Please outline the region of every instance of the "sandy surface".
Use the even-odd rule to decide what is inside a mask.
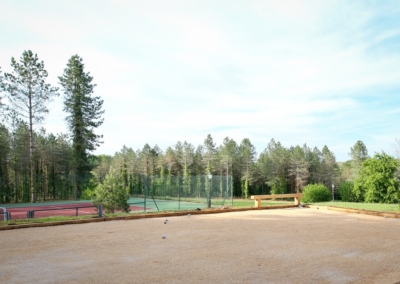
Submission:
[[[263,210],[191,216],[169,217],[168,223],[164,224],[164,218],[119,221],[0,231],[0,283],[7,283],[381,283],[395,283],[400,281],[400,220],[363,215],[343,213],[324,210],[295,208],[291,209]],[[166,234],[166,239],[162,239],[162,234]]]

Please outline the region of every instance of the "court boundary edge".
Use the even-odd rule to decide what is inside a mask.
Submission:
[[[297,208],[297,205],[278,205],[276,206],[263,206],[260,208],[249,207],[237,208],[231,208],[227,207],[225,208],[209,209],[195,210],[188,210],[177,212],[153,213],[146,213],[129,216],[123,216],[101,217],[103,218],[95,217],[86,219],[76,220],[61,221],[41,223],[37,223],[14,225],[8,225],[0,226],[0,231],[7,230],[28,228],[39,227],[44,227],[64,225],[83,224],[88,223],[109,221],[122,220],[127,220],[138,219],[166,217],[182,216],[190,214],[193,215],[216,214],[222,213],[235,212],[257,210],[283,209],[290,208]]]

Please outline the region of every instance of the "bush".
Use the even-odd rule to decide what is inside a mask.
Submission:
[[[357,200],[357,198],[354,192],[354,183],[350,181],[346,181],[341,184],[340,185],[338,190],[340,195],[341,200],[345,202],[356,202]]]
[[[317,202],[330,201],[332,197],[331,193],[325,185],[321,184],[310,184],[305,187],[303,191],[303,196],[301,200],[306,203],[313,203]]]

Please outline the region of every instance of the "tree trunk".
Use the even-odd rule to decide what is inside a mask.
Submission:
[[[33,155],[34,148],[33,135],[33,118],[32,107],[33,109],[32,102],[32,91],[30,86],[29,88],[29,94],[28,92],[29,100],[29,138],[30,148],[29,157],[30,163],[29,161],[30,171],[30,184],[31,202],[34,203],[36,202],[37,198],[35,189],[34,176]]]

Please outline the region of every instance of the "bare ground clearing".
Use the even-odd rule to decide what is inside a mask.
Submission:
[[[2,283],[369,283],[392,284],[400,281],[400,219],[394,219],[324,210],[295,208],[290,209],[262,210],[214,214],[173,217],[164,225],[165,218],[131,220],[0,231],[0,279]],[[166,239],[161,238],[162,234],[166,234]]]

